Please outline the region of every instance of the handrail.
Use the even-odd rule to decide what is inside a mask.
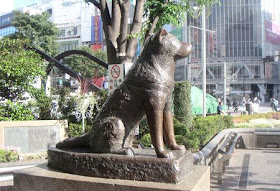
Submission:
[[[237,136],[237,134],[232,131],[231,133],[230,131],[230,133],[227,137],[226,139],[221,146],[218,151],[220,154],[227,154],[227,152],[223,150],[228,146],[228,145],[230,141],[232,146],[232,141],[232,140],[236,138]],[[235,141],[234,143],[233,145],[235,145]]]

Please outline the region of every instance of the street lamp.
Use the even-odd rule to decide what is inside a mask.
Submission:
[[[206,115],[206,24],[205,5],[203,5],[202,10],[202,51],[201,49],[202,55],[202,80],[203,98],[203,117],[207,116]]]
[[[188,29],[188,37],[189,41],[191,39],[190,34],[190,28],[195,28],[201,30],[202,30],[202,44],[201,49],[202,71],[202,81],[203,99],[203,116],[206,116],[206,79],[206,31],[212,32],[216,32],[212,30],[207,30],[206,27],[206,20],[205,5],[203,5],[202,8],[201,16],[202,18],[202,28],[197,27],[193,26],[189,26]],[[198,8],[197,6],[194,6],[192,9],[196,12]]]

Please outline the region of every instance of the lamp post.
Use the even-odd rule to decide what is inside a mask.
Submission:
[[[201,49],[202,55],[202,80],[203,98],[203,117],[207,116],[206,115],[206,24],[205,5],[202,8],[202,51]]]
[[[203,109],[203,113],[202,113],[204,117],[205,117],[207,113],[206,108],[206,31],[209,32],[214,32],[216,31],[206,29],[206,19],[205,6],[206,5],[202,6],[202,15],[201,13],[202,21],[202,28],[194,26],[189,26],[188,29],[188,37],[189,41],[191,39],[190,34],[190,28],[193,28],[198,29],[202,31],[202,44],[201,49],[202,71],[202,81],[203,99],[203,106],[202,104]],[[195,6],[193,8],[194,12],[195,11],[199,8]]]

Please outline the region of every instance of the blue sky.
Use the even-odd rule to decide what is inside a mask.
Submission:
[[[34,3],[41,1],[39,0],[14,0],[14,9],[20,8],[24,6],[30,5]]]

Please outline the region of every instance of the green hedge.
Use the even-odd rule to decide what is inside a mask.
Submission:
[[[68,128],[67,131],[69,137],[74,137],[84,134],[82,130],[82,124],[74,123],[69,122]],[[85,124],[85,132],[86,132],[90,131],[91,127],[90,125]]]
[[[192,124],[192,117],[193,117],[191,112],[191,86],[190,82],[186,81],[187,82],[179,82],[175,83],[175,85],[173,95],[174,115],[179,121],[183,123],[189,128],[191,128]]]
[[[187,149],[194,151],[196,151],[200,149],[205,145],[218,133],[222,130],[225,129],[229,128],[233,128],[233,121],[231,116],[227,116],[215,115],[216,116],[199,117],[195,117],[193,120],[193,126],[190,130],[186,124],[179,122],[175,117],[174,119],[174,123],[175,137],[178,144],[182,144],[186,146]],[[141,143],[146,146],[150,146],[151,144],[151,140],[148,133],[144,135],[143,135],[141,139]]]
[[[224,129],[233,128],[233,121],[231,116],[227,116],[215,115],[216,116],[199,117],[195,117],[194,120],[194,126],[190,133],[186,137],[188,141],[189,145],[185,145],[189,148],[196,150],[201,148],[211,140],[214,135],[215,135]],[[191,139],[195,139],[195,141],[193,140]],[[195,143],[190,143],[193,142]]]

